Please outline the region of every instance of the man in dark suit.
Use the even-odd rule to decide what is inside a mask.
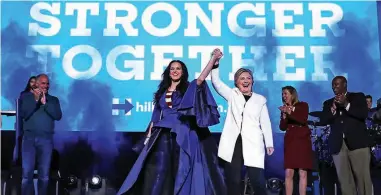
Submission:
[[[347,92],[347,81],[345,77],[341,76],[336,76],[332,82],[332,87],[335,97],[325,101],[323,107],[323,114],[320,121],[331,126],[331,131],[328,140],[329,148],[333,158],[340,184],[342,193],[345,195],[372,195],[372,183],[370,173],[370,152],[369,148],[370,142],[369,136],[367,132],[365,121],[368,115],[368,109],[366,99],[364,93],[353,93]]]
[[[24,131],[22,143],[22,195],[29,195],[33,194],[33,177],[35,165],[37,161],[38,173],[38,195],[47,195],[49,177],[49,173],[53,148],[54,122],[61,119],[62,115],[59,101],[57,97],[48,94],[49,86],[49,80],[47,75],[43,74],[37,76],[37,88],[31,93],[25,94],[21,99],[20,115],[23,121],[23,131]]]

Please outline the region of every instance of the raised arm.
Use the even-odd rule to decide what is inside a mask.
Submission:
[[[222,53],[219,49],[215,49],[213,52],[211,57],[208,63],[201,73],[199,77],[197,79],[197,85],[201,85],[205,80],[206,78],[209,74],[215,64],[218,64],[219,59],[222,57]]]
[[[219,76],[219,69],[217,68],[215,69],[213,69],[211,75],[212,84],[214,88],[220,96],[221,95],[225,100],[229,101],[231,90],[230,86],[229,88],[225,83],[223,83]]]

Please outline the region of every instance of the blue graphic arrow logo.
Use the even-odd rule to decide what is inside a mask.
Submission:
[[[123,104],[112,104],[112,109],[117,110],[124,110],[125,112],[125,114],[129,112],[134,106],[126,99],[125,98],[125,103]]]

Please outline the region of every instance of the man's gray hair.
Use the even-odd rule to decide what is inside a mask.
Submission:
[[[43,74],[40,74],[36,76],[36,80],[39,80],[40,77],[44,77],[49,78],[47,74],[41,73]]]

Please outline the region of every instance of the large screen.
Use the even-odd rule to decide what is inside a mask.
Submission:
[[[360,91],[378,98],[381,87],[381,75],[377,5],[376,1],[358,2],[307,1],[299,2],[272,1],[254,2],[241,1],[154,1],[48,1],[44,2],[30,1],[1,1],[1,110],[15,110],[15,100],[24,88],[30,76],[46,72],[50,78],[50,94],[57,96],[60,100],[64,118],[56,124],[56,130],[84,131],[107,130],[130,132],[144,131],[151,117],[153,93],[156,91],[164,69],[173,58],[185,61],[190,73],[190,80],[195,79],[206,64],[214,48],[219,47],[225,55],[220,64],[220,76],[229,86],[234,87],[233,80],[234,72],[242,66],[253,70],[255,83],[253,88],[254,92],[264,95],[267,99],[274,131],[278,131],[280,114],[278,108],[281,104],[281,86],[292,85],[297,89],[301,100],[309,103],[311,111],[321,110],[323,100],[332,97],[331,81],[334,76],[343,75],[347,77],[350,91]],[[221,132],[228,104],[210,86],[221,112],[221,123],[210,128],[214,132]],[[2,116],[2,130],[14,130],[15,117]]]

